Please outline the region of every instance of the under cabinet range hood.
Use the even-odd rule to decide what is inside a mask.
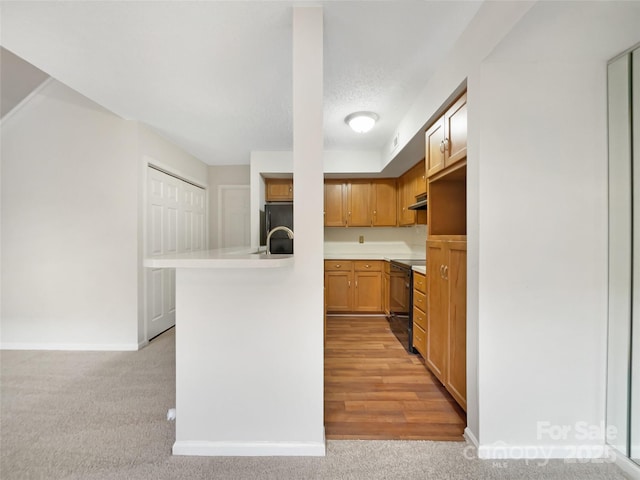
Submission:
[[[408,206],[408,209],[413,210],[426,210],[427,208],[427,196],[428,195],[424,194],[422,195],[416,196],[416,203],[413,204]]]

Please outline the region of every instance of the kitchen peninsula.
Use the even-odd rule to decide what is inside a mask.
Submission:
[[[172,450],[175,455],[324,455],[324,432],[309,421],[309,411],[322,408],[322,383],[301,366],[300,357],[322,346],[322,323],[294,315],[297,299],[290,296],[296,282],[296,263],[293,255],[270,255],[247,248],[200,251],[177,255],[168,255],[150,258],[144,262],[147,267],[176,268],[176,440]],[[295,426],[303,428],[290,428],[292,418],[296,418]],[[315,434],[301,437],[305,429]]]

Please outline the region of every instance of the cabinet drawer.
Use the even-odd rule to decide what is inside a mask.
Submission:
[[[345,260],[325,260],[325,271],[352,271],[352,261],[348,260],[344,261]]]
[[[354,261],[354,271],[381,271],[382,269],[381,261]]]
[[[413,311],[413,323],[419,325],[426,333],[427,327],[426,313],[418,308],[414,306]]]
[[[418,350],[418,351],[423,357],[426,357],[426,334],[424,330],[420,326],[414,322],[413,327],[413,347]]]
[[[425,294],[426,294],[426,276],[418,272],[414,271],[413,274],[414,289],[415,289]]]
[[[424,312],[426,312],[427,308],[426,307],[426,295],[423,293],[419,291],[414,289],[413,301],[413,305],[416,307],[420,309]]]

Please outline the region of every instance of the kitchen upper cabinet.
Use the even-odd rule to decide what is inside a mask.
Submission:
[[[353,180],[347,184],[347,222],[348,226],[372,226],[371,192],[371,181],[359,181]]]
[[[346,227],[393,226],[397,225],[396,218],[397,207],[396,184],[395,179],[376,179],[374,180],[325,180],[325,197],[324,202],[325,208],[324,225],[331,227],[341,226]]]
[[[427,245],[427,298],[426,365],[443,384],[462,408],[466,410],[466,241],[444,240],[428,240]]]
[[[265,199],[267,202],[286,201],[293,201],[293,179],[279,179],[267,178],[265,181]]]
[[[383,311],[383,276],[382,261],[357,261],[325,260],[325,284],[327,311],[331,313],[342,312],[379,313]]]
[[[395,179],[377,179],[371,182],[372,221],[371,226],[397,226],[397,191]]]
[[[416,222],[416,211],[408,209],[408,206],[415,202],[414,190],[415,184],[411,169],[399,178],[398,183],[398,224],[401,226],[414,225]]]
[[[426,224],[426,212],[423,210],[411,210],[408,207],[416,202],[416,196],[426,194],[426,178],[424,188],[421,181],[424,177],[424,160],[422,160],[404,173],[398,180],[398,225],[405,226],[419,224]]]
[[[427,191],[426,161],[427,160],[422,160],[413,167],[415,184],[414,189],[415,196],[426,195]]]
[[[347,226],[346,183],[341,180],[335,181],[326,179],[324,187],[324,226],[341,227]]]
[[[425,134],[425,147],[427,178],[447,168],[466,157],[467,153],[467,108],[466,103],[467,97],[465,93],[433,124],[427,130]]]

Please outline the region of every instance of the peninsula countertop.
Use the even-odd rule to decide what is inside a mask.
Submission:
[[[294,256],[281,254],[266,254],[264,249],[259,249],[247,247],[230,248],[203,250],[174,254],[160,255],[144,259],[144,266],[154,268],[212,268],[216,269],[231,268],[235,269],[246,268],[279,268],[292,266],[294,262]]]

